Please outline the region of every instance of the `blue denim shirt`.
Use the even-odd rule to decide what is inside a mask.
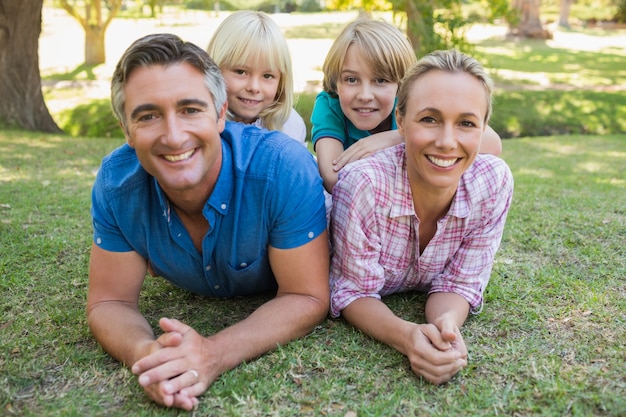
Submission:
[[[222,166],[217,183],[202,212],[210,225],[202,243],[202,254],[195,248],[190,236],[155,179],[142,168],[133,149],[127,145],[123,145],[104,158],[92,190],[92,213],[95,243],[104,250],[118,252],[135,251],[150,262],[155,272],[177,286],[199,294],[218,297],[229,297],[254,294],[275,290],[277,286],[268,261],[268,246],[283,249],[295,248],[311,241],[326,229],[326,222],[322,182],[313,156],[298,143],[284,134],[228,121],[222,136]]]

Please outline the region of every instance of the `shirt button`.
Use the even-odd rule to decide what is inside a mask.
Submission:
[[[96,241],[96,242],[99,246],[102,242],[101,238],[97,238]]]
[[[314,233],[313,232],[309,232],[308,235],[308,236],[310,239],[314,237]]]
[[[248,264],[244,262],[240,264],[240,267],[244,268],[247,267]]]
[[[220,285],[214,285],[214,289],[216,290],[220,289]]]
[[[227,205],[223,203],[221,206],[221,209],[225,210],[227,207]]]
[[[206,271],[210,271],[212,269],[211,265],[207,265],[205,268]]]

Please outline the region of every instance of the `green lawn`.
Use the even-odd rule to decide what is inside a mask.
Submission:
[[[576,135],[505,140],[503,157],[511,166],[516,182],[514,201],[486,297],[484,313],[470,318],[463,331],[470,353],[470,365],[446,386],[436,387],[422,381],[411,373],[407,360],[397,352],[357,332],[341,320],[326,319],[312,334],[225,374],[206,392],[195,415],[254,416],[278,415],[287,416],[373,416],[622,416],[626,414],[626,135],[590,136]],[[0,414],[27,416],[158,416],[193,415],[182,411],[164,409],[148,401],[133,375],[101,350],[88,331],[84,314],[91,229],[89,212],[90,190],[101,157],[121,143],[120,139],[89,140],[20,132],[1,132],[0,143]],[[266,300],[262,297],[222,301],[206,299],[185,293],[156,278],[149,278],[142,293],[141,308],[155,327],[160,316],[177,317],[207,335],[241,319]],[[406,319],[423,320],[424,295],[409,293],[386,298],[390,306]]]

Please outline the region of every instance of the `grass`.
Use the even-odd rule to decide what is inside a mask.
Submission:
[[[226,373],[207,391],[195,413],[163,409],[147,400],[131,373],[104,353],[87,330],[84,313],[91,228],[89,212],[91,186],[101,157],[121,143],[120,139],[93,140],[19,132],[1,132],[0,141],[0,339],[0,414],[28,416],[132,416],[218,415],[223,416],[345,416],[354,411],[358,416],[451,416],[622,416],[626,411],[626,281],[626,135],[537,137],[505,141],[503,157],[510,165],[516,180],[515,197],[486,296],[484,313],[470,318],[463,329],[470,352],[471,364],[447,385],[434,388],[413,375],[404,356],[354,330],[341,320],[326,319],[313,333]],[[142,293],[141,308],[154,326],[162,315],[184,320],[206,335],[240,320],[265,301],[265,297],[220,300],[204,299],[177,289],[160,279],[148,278]],[[409,320],[423,320],[424,295],[408,292],[385,299],[394,311]]]

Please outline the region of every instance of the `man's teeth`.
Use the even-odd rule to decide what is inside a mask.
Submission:
[[[195,150],[193,149],[189,151],[182,154],[176,155],[163,155],[163,157],[167,160],[171,162],[175,162],[187,159],[193,154]]]
[[[451,159],[440,159],[435,157],[429,156],[428,155],[428,159],[434,164],[440,167],[446,168],[451,166],[457,162],[457,158]]]

